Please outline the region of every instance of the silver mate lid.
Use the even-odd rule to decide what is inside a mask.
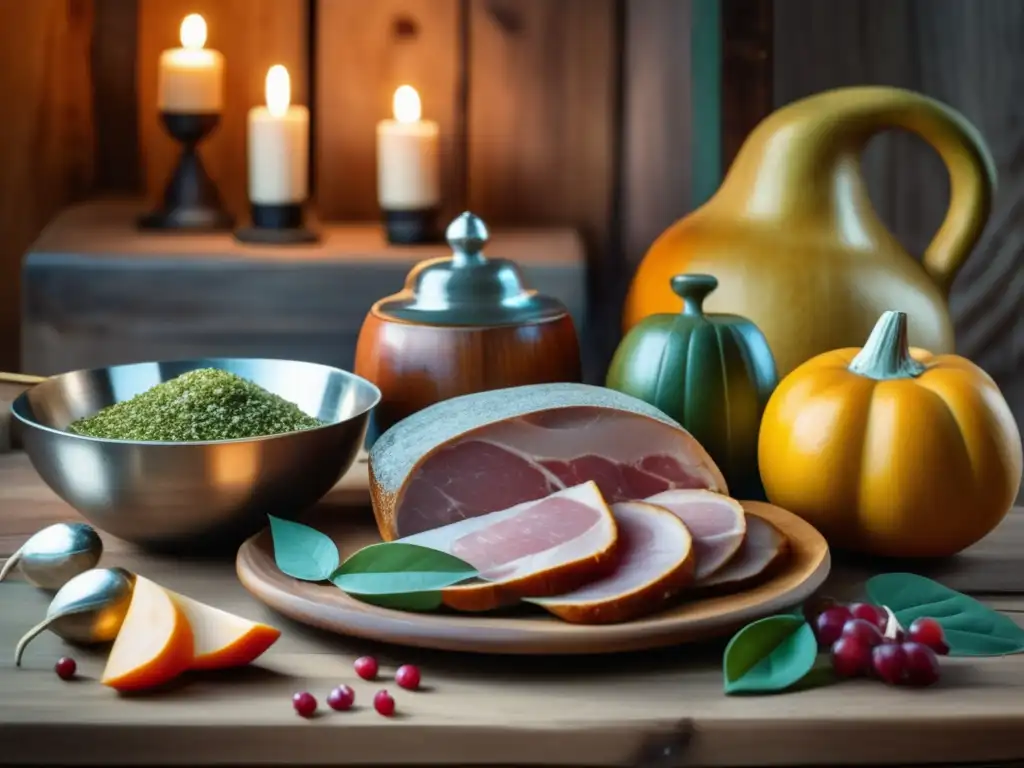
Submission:
[[[403,290],[378,302],[374,308],[377,313],[392,318],[419,324],[454,326],[485,326],[514,325],[551,320],[565,315],[569,312],[561,302],[527,287],[519,268],[512,260],[485,257],[483,251],[488,239],[488,230],[480,218],[468,211],[455,218],[447,228],[446,239],[453,252],[452,257],[440,257],[419,262],[408,274]]]

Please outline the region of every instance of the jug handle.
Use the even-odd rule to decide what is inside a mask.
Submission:
[[[949,206],[943,221],[924,253],[922,263],[924,269],[944,294],[948,295],[952,283],[980,237],[990,215],[997,182],[995,163],[981,134],[962,114],[939,101],[908,91],[896,91],[891,102],[891,113],[885,127],[899,127],[915,133],[934,148],[946,166],[949,176],[950,195]]]

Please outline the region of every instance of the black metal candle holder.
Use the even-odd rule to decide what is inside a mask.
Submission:
[[[318,233],[306,226],[303,204],[251,204],[251,226],[240,228],[233,233],[238,241],[253,244],[282,245],[315,243],[319,241]]]
[[[216,231],[233,228],[234,219],[225,209],[218,189],[204,167],[197,150],[198,144],[216,128],[220,120],[219,113],[175,113],[161,112],[162,122],[168,133],[183,145],[178,163],[164,190],[161,208],[141,216],[138,222],[140,228],[158,230]]]
[[[443,241],[442,233],[438,225],[439,211],[437,207],[425,209],[407,210],[382,210],[382,216],[387,240],[390,244],[401,245],[435,244]]]

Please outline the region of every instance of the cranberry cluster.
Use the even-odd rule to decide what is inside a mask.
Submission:
[[[352,688],[346,685],[339,685],[328,694],[327,703],[330,708],[337,711],[343,711],[351,708],[355,700],[355,693]],[[420,671],[416,666],[407,664],[399,667],[395,674],[395,681],[400,687],[410,690],[418,690],[421,680]],[[293,707],[300,716],[308,718],[314,715],[318,706],[316,698],[310,693],[305,691],[293,694]],[[358,676],[365,680],[375,680],[378,674],[379,665],[375,657],[365,656],[357,659],[353,665]],[[387,690],[381,689],[373,697],[373,707],[381,716],[390,717],[395,713],[395,700]]]
[[[898,630],[889,637],[885,633],[889,621],[887,611],[877,606],[865,603],[855,603],[848,605],[831,605],[816,616],[814,624],[820,646],[830,649],[833,668],[838,675],[844,677],[868,676],[877,678],[890,685],[925,686],[936,683],[940,675],[938,655],[946,655],[949,651],[941,625],[933,618],[922,617],[913,621],[906,631]]]

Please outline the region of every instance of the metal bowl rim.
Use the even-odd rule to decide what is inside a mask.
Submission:
[[[180,447],[215,446],[266,441],[286,438],[309,433],[317,433],[344,425],[366,416],[378,405],[382,398],[382,391],[369,380],[350,371],[321,363],[281,358],[230,357],[202,357],[152,361],[144,361],[68,371],[48,377],[43,381],[30,387],[12,402],[9,410],[17,420],[26,426],[63,437],[88,442],[115,445],[171,448]],[[275,362],[314,366],[353,379],[366,386],[375,394],[369,406],[346,419],[316,427],[271,435],[221,440],[201,441],[146,441],[106,438],[77,434],[45,425],[23,413],[32,388],[63,377],[80,374],[92,374],[122,368],[147,365],[169,365],[182,364],[187,365],[200,362],[207,363],[238,362]]]

